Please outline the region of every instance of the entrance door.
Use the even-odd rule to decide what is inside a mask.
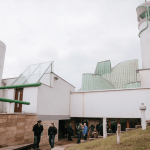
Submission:
[[[23,99],[23,89],[16,89],[15,96],[15,100],[22,101]],[[22,112],[22,104],[15,103],[15,108],[14,112]]]

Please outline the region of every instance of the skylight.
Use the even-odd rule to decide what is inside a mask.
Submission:
[[[30,65],[12,84],[13,85],[22,85],[27,84],[38,83],[44,74],[48,72],[51,72],[51,66],[53,62],[53,61],[49,62],[43,63],[38,64]]]

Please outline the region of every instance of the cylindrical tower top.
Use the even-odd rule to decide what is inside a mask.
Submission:
[[[136,12],[137,10],[137,18],[139,23],[138,26],[139,30],[139,34],[141,45],[142,59],[142,63],[143,69],[147,69],[150,68],[150,58],[149,60],[150,52],[150,2],[146,2],[137,7]]]
[[[136,12],[137,10],[137,19],[139,23],[138,27],[145,21],[149,20],[150,18],[150,2],[145,2],[147,3],[144,3],[137,7]]]

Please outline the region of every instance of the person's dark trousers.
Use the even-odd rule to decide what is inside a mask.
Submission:
[[[41,136],[34,136],[34,140],[33,149],[38,148],[39,148],[39,145]]]
[[[71,132],[69,132],[68,136],[68,140],[71,141],[72,141],[71,136]]]
[[[54,147],[55,136],[49,136],[49,143],[51,147],[51,148],[55,148]]]
[[[85,140],[87,140],[87,134],[85,134],[84,139]]]
[[[78,137],[77,144],[80,143],[81,135],[82,134],[78,133]]]
[[[100,136],[100,131],[98,129],[98,133]]]

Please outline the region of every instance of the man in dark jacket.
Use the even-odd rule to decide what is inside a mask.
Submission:
[[[72,141],[71,135],[72,137],[74,130],[73,132],[72,125],[71,123],[70,123],[67,128],[68,134],[68,140],[71,141]]]
[[[57,129],[54,125],[54,123],[51,123],[51,125],[48,130],[49,142],[49,143],[51,147],[52,150],[54,147],[55,136],[57,133]]]
[[[43,131],[42,121],[40,120],[36,122],[38,123],[36,124],[35,124],[33,128],[34,136],[34,142],[33,149],[34,149],[38,148],[36,149],[40,150],[39,147],[40,140],[41,136],[41,134]]]
[[[100,121],[96,126],[96,130],[97,130],[99,135],[100,135],[100,131],[101,127]]]
[[[100,130],[100,135],[103,136],[103,123],[101,121]]]

